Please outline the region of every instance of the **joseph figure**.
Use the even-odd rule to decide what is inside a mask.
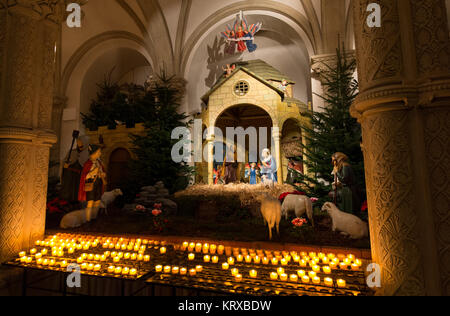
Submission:
[[[349,158],[345,154],[341,153],[336,153],[332,156],[332,160],[334,168],[332,174],[334,175],[336,180],[333,184],[333,190],[337,191],[338,205],[337,205],[340,210],[349,213],[357,214],[360,210],[361,204],[358,188],[356,184],[356,178],[353,170],[349,162]],[[334,197],[334,191],[330,194]]]

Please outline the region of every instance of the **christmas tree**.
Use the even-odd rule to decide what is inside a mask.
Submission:
[[[311,121],[311,126],[303,128],[307,144],[304,154],[304,162],[308,170],[308,175],[303,175],[298,180],[302,185],[301,190],[305,191],[310,196],[319,198],[324,201],[332,189],[331,185],[334,181],[334,177],[331,173],[333,169],[331,158],[334,153],[339,152],[345,153],[348,157],[355,173],[359,188],[365,188],[363,153],[360,146],[361,140],[361,128],[358,122],[350,114],[350,108],[358,93],[358,84],[353,75],[356,65],[356,61],[350,59],[343,55],[341,49],[337,48],[337,64],[333,66],[324,64],[327,70],[323,80],[324,95],[320,96],[324,101],[325,105],[321,110],[309,114]]]
[[[182,127],[189,127],[191,122],[187,122],[187,116],[179,111],[180,105],[185,93],[185,88],[186,84],[185,80],[174,76],[169,76],[163,71],[157,78],[149,80],[146,84],[146,92],[144,97],[138,102],[136,111],[140,116],[139,120],[144,122],[146,129],[146,133],[144,136],[134,135],[131,136],[134,146],[133,151],[136,158],[132,161],[131,165],[133,184],[137,189],[144,186],[154,185],[157,181],[163,181],[165,185],[172,193],[186,188],[190,180],[193,170],[191,167],[184,163],[177,163],[173,161],[171,153],[173,147],[179,140],[171,140],[172,132],[175,128]]]

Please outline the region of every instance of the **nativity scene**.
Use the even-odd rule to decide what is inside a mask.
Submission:
[[[194,297],[199,300],[212,296],[255,297],[288,297],[296,305],[300,296],[404,296],[449,295],[450,284],[448,265],[449,246],[448,127],[450,71],[449,0],[402,1],[322,0],[295,1],[107,0],[75,1],[22,0],[0,2],[0,296],[101,296]],[[195,309],[214,313],[214,306],[185,301],[163,307],[170,312]]]

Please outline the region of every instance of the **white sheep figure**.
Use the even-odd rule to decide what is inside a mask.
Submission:
[[[67,214],[64,216],[60,223],[60,228],[65,229],[73,228],[77,228],[81,226],[87,222],[86,219],[86,211],[84,210],[79,210]]]
[[[333,232],[340,231],[342,235],[348,236],[352,239],[361,239],[368,236],[368,225],[363,221],[359,218],[351,214],[346,213],[339,210],[335,204],[328,202],[323,205],[322,211],[327,211],[332,220],[332,228]]]
[[[121,189],[116,189],[112,191],[104,193],[101,200],[100,209],[105,209],[105,213],[107,214],[107,210],[108,206],[112,204],[118,197],[123,195],[123,191],[122,193]]]
[[[279,200],[275,198],[265,195],[259,199],[261,200],[261,213],[263,217],[265,225],[267,223],[269,230],[269,237],[272,241],[272,230],[275,226],[279,236],[279,227],[281,219],[281,205]]]
[[[297,218],[301,218],[306,212],[308,218],[314,227],[313,210],[313,204],[310,198],[306,196],[301,195],[289,194],[284,200],[282,207],[282,216],[285,216],[286,220],[288,220],[289,213],[294,211]]]

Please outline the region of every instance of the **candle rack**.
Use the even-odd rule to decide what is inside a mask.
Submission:
[[[275,266],[270,259],[268,264],[264,264],[261,256],[259,263],[254,263],[255,251],[235,248],[233,256],[235,262],[226,270],[222,269],[222,264],[229,261],[230,251],[224,254],[200,252],[178,245],[174,245],[156,241],[113,237],[99,237],[84,235],[59,234],[48,237],[37,245],[32,251],[26,252],[24,257],[11,260],[7,265],[25,269],[46,271],[58,273],[68,273],[67,266],[76,263],[81,269],[80,273],[85,276],[130,281],[143,281],[148,287],[162,286],[231,295],[274,296],[368,296],[372,293],[367,287],[362,266],[358,271],[343,269],[338,265],[327,274],[323,273],[323,266],[329,266],[321,261],[301,267],[298,260],[294,260],[293,257],[279,252],[270,252],[270,258],[284,258],[284,266],[279,259]],[[320,279],[320,284],[314,284],[312,279],[305,284],[298,272],[302,270],[308,275],[312,270],[312,265],[321,268],[316,274]],[[219,257],[218,263],[204,261],[204,255]],[[282,282],[277,268],[283,268],[288,280]],[[164,273],[164,267],[179,267],[176,273]],[[234,267],[243,278],[238,280],[230,273]],[[190,271],[200,265],[204,268],[194,275],[190,275]],[[38,259],[50,261],[54,260],[54,266],[44,265]],[[325,285],[325,278],[333,278],[333,286]],[[356,257],[350,256],[342,260],[356,263]],[[344,280],[346,284],[343,288],[338,287],[337,280]],[[293,282],[289,277],[294,274],[298,276],[298,282]],[[269,275],[274,272],[278,274],[277,280],[272,280]],[[127,275],[115,268],[129,268]],[[257,278],[249,277],[252,270],[257,271]],[[163,271],[155,272],[155,266],[163,266]],[[89,266],[98,265],[96,271],[88,270]],[[195,259],[189,260],[188,255],[195,252]],[[314,259],[303,254],[302,258],[310,261]],[[179,274],[182,268],[186,269],[186,275]],[[252,257],[252,262],[246,262],[246,256]],[[237,258],[240,254],[243,259],[241,263]],[[63,251],[62,256],[57,255],[59,251]],[[69,255],[68,251],[69,247],[73,249]],[[161,247],[165,247],[165,251],[161,251]],[[80,257],[84,259],[77,262]],[[263,254],[261,249],[258,254]],[[132,268],[134,273],[130,275]]]

